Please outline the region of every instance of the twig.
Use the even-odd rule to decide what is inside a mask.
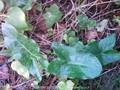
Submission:
[[[32,81],[34,81],[34,79],[30,79],[30,80],[24,82],[20,84],[13,86],[12,85],[12,89],[14,89],[23,85]]]

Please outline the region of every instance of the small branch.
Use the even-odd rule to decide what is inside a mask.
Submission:
[[[34,79],[30,79],[30,80],[24,82],[20,84],[13,86],[11,87],[14,89],[23,85],[30,82],[34,81]]]

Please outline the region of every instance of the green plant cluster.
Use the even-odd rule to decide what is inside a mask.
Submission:
[[[55,73],[54,74],[64,78],[67,77],[74,79],[74,78],[87,79],[91,79],[96,77],[99,76],[102,70],[102,66],[109,64],[116,61],[120,60],[120,53],[114,49],[116,38],[115,39],[115,34],[113,34],[106,37],[107,38],[102,39],[99,41],[92,41],[85,45],[81,42],[80,41],[75,44],[71,46],[67,46],[63,44],[59,43],[56,42],[52,44],[52,47],[56,54],[57,54],[58,58],[57,58],[49,64],[48,69],[51,73]]]
[[[55,75],[59,77],[60,78],[65,79],[67,78],[76,79],[76,78],[85,80],[86,79],[92,79],[97,77],[101,74],[103,66],[117,61],[120,60],[120,52],[114,49],[116,38],[115,34],[108,35],[107,37],[98,41],[91,41],[87,44],[85,45],[81,42],[77,40],[74,44],[70,45],[66,45],[58,42],[53,42],[51,46],[57,56],[57,58],[56,58],[50,62],[41,54],[39,47],[35,41],[28,37],[24,35],[24,32],[29,30],[31,29],[27,22],[26,23],[26,18],[25,14],[23,10],[24,10],[26,6],[28,8],[26,10],[30,9],[32,7],[31,0],[16,0],[15,4],[11,4],[12,0],[9,2],[10,6],[10,8],[9,8],[6,16],[5,23],[2,23],[2,31],[4,39],[4,47],[7,48],[8,53],[10,57],[9,60],[11,61],[12,59],[11,68],[14,70],[19,74],[23,76],[28,79],[30,78],[30,75],[33,75],[36,79],[40,81],[42,80],[42,76],[41,74],[43,69],[50,73]],[[46,9],[44,16],[48,28],[51,28],[55,23],[59,21],[62,16],[62,14],[60,11],[58,6],[55,4]],[[95,20],[90,20],[87,16],[79,15],[78,18],[78,22],[83,30],[83,28],[87,27],[87,28],[91,27],[95,27],[97,25],[96,24]],[[69,87],[69,82],[72,86],[74,85],[71,81],[67,81],[67,82],[61,82],[57,85],[59,86],[63,85],[66,89]],[[29,5],[27,6],[25,5],[26,1],[28,1]],[[0,5],[3,5],[2,0],[1,2],[0,0]],[[1,11],[4,6],[1,6],[0,9]],[[66,86],[64,85],[68,85],[68,86]],[[74,34],[73,37],[75,36]]]

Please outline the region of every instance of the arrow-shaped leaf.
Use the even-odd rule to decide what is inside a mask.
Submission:
[[[20,60],[21,63],[26,67],[27,67],[27,68],[31,74],[33,74],[33,70],[37,72],[34,72],[34,75],[38,77],[36,78],[40,77],[41,77],[39,73],[38,72],[39,69],[37,64],[35,67],[34,63],[38,64],[36,63],[40,62],[41,66],[46,69],[48,64],[47,60],[45,60],[42,56],[39,51],[40,51],[38,45],[32,40],[28,38],[22,34],[17,32],[15,28],[11,25],[6,23],[3,24],[2,25],[2,32],[4,37],[4,41],[5,47],[9,49],[11,51],[12,57],[13,59]],[[39,78],[40,81],[41,78]]]
[[[72,78],[88,79],[91,79],[96,77],[101,73],[102,69],[101,63],[99,61],[96,56],[93,55],[89,53],[79,52],[78,51],[75,47],[72,47],[57,43],[53,43],[53,45],[52,46],[58,56],[58,58],[50,63],[48,68],[49,72],[50,72],[63,78],[67,78],[65,77]],[[60,54],[62,55],[59,55]]]

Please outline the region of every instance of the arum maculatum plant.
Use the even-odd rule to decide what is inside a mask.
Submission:
[[[40,52],[38,45],[35,42],[35,41],[27,37],[23,34],[24,32],[25,31],[30,30],[26,21],[25,15],[23,11],[18,7],[15,6],[10,8],[7,13],[7,18],[5,19],[5,23],[2,23],[2,31],[4,39],[4,46],[6,47],[10,54],[10,60],[14,60],[13,61],[11,65],[12,69],[16,71],[18,74],[22,75],[26,78],[28,79],[30,78],[30,74],[36,77],[37,80],[41,80],[42,78],[40,74],[40,70],[42,73],[42,69],[47,69],[48,64],[49,64],[47,60],[44,58]]]
[[[76,79],[74,78],[85,79],[92,79],[98,77],[102,71],[102,66],[115,62],[119,60],[120,60],[120,53],[116,50],[114,48],[116,40],[115,34],[113,34],[106,37],[107,38],[102,39],[99,41],[94,41],[90,42],[86,45],[85,45],[81,42],[77,42],[77,43],[71,46],[67,46],[63,44],[56,42],[55,41],[52,45],[52,47],[58,57],[54,60],[49,64],[48,69],[49,72],[62,78],[69,78]]]
[[[42,79],[42,74],[41,74],[43,69],[47,72],[51,74],[55,75],[60,78],[64,79],[68,78],[73,79],[84,79],[82,80],[88,79],[92,79],[97,77],[101,74],[103,66],[117,61],[120,60],[120,53],[116,50],[114,48],[116,40],[116,38],[115,34],[108,35],[107,37],[98,41],[92,41],[85,45],[81,42],[79,41],[71,45],[67,45],[57,42],[53,42],[51,46],[58,58],[53,58],[55,59],[50,62],[44,57],[40,51],[39,47],[35,41],[28,37],[24,35],[25,30],[26,31],[31,30],[29,24],[27,23],[25,14],[23,10],[29,10],[31,7],[31,2],[29,2],[29,4],[26,9],[24,2],[22,3],[17,2],[17,0],[14,4],[9,3],[11,7],[8,9],[5,20],[5,23],[2,23],[2,32],[4,39],[4,46],[10,57],[8,61],[12,61],[11,66],[11,68],[17,72],[19,74],[23,76],[27,79],[31,78],[30,75],[34,76],[37,80],[41,81]],[[52,27],[55,23],[59,21],[59,20],[62,16],[62,14],[60,11],[58,6],[54,4],[48,8],[47,8],[45,13],[44,16],[47,26],[48,29]],[[84,16],[81,15],[79,16],[78,17],[78,21],[81,26],[80,26],[82,29],[86,27],[95,27],[96,23],[94,20],[89,20],[86,16],[82,18]],[[69,85],[69,84],[73,86],[74,84],[70,81],[66,81],[68,82],[60,82],[58,85],[59,88],[62,88],[61,85],[68,89]],[[0,7],[0,10],[2,10],[2,7]],[[81,22],[85,22],[82,25]],[[29,1],[31,0],[27,0],[25,1]],[[85,21],[87,20],[88,22]]]

